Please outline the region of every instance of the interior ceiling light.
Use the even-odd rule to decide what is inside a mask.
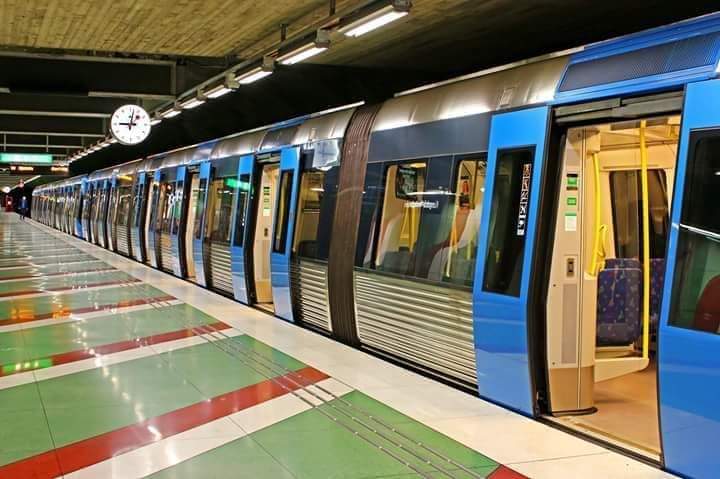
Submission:
[[[244,85],[253,83],[270,75],[273,73],[275,65],[275,60],[271,57],[265,56],[261,65],[248,71],[238,74],[235,78],[239,83]]]
[[[204,92],[204,95],[208,98],[214,99],[224,95],[232,91],[237,89],[239,86],[239,82],[237,81],[232,73],[225,75],[224,82]]]
[[[407,15],[412,7],[412,0],[393,0],[390,4],[374,12],[360,18],[340,28],[339,31],[347,36],[354,37],[358,37],[377,29]]]
[[[206,96],[199,92],[198,92],[196,96],[187,99],[180,102],[179,106],[184,109],[192,109],[206,102],[207,98]]]
[[[314,41],[294,49],[280,56],[279,59],[280,63],[286,65],[291,65],[299,63],[307,59],[315,56],[327,50],[330,46],[329,31],[321,29],[316,32],[316,37]]]

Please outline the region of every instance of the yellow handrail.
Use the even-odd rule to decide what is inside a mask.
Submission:
[[[607,229],[607,225],[601,224],[601,200],[602,196],[601,191],[601,187],[599,161],[598,152],[592,153],[594,177],[594,234],[592,255],[590,267],[588,274],[593,277],[597,277],[600,270],[604,266],[605,252],[604,246]]]
[[[644,359],[649,357],[650,294],[650,264],[649,205],[648,170],[648,156],[645,133],[646,125],[646,121],[641,119],[639,133],[640,145],[642,206],[643,261],[643,332],[642,355]]]

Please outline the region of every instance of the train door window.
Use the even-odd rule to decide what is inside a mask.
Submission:
[[[493,193],[483,290],[513,296],[519,296],[527,231],[530,191],[533,169],[534,148],[522,148],[524,149],[502,150],[497,153],[497,162],[493,188]]]
[[[293,171],[282,171],[280,179],[279,191],[280,195],[278,202],[275,219],[275,227],[273,247],[273,252],[278,253],[286,253],[287,235],[289,227],[289,214],[292,191],[293,179],[294,174]]]
[[[211,182],[208,194],[212,207],[209,211],[209,238],[211,242],[220,244],[229,245],[230,241],[232,214],[232,208],[236,185],[236,180],[233,178],[216,178]]]
[[[199,180],[197,197],[196,204],[196,208],[197,212],[195,221],[193,226],[195,239],[199,240],[202,239],[202,229],[205,216],[205,201],[207,193],[207,179],[203,178]]]
[[[716,334],[720,334],[720,307],[718,307],[720,295],[720,216],[717,209],[717,193],[720,189],[720,131],[694,132],[690,139],[690,149],[677,250],[677,261],[672,291],[671,312],[669,321],[670,325]]]
[[[311,170],[302,172],[298,205],[298,210],[293,249],[293,253],[299,257],[322,260],[327,260],[329,252],[329,240],[335,208],[336,193],[334,189],[337,182],[338,167],[333,167],[328,170]]]
[[[244,246],[244,237],[247,218],[248,201],[249,201],[251,190],[251,179],[249,174],[242,174],[239,178],[237,188],[237,193],[238,197],[237,202],[237,213],[234,236],[234,246],[240,247]]]
[[[375,265],[378,270],[401,274],[408,274],[413,264],[413,257],[418,239],[421,213],[426,204],[430,207],[430,202],[424,199],[427,165],[425,161],[392,165],[387,168],[383,206]]]
[[[613,219],[615,238],[615,253],[617,258],[641,258],[643,254],[643,245],[641,231],[643,204],[640,170],[610,171],[610,190],[612,195],[613,211]],[[661,169],[649,169],[648,178],[650,222],[650,258],[659,258],[664,257],[669,225],[669,213],[667,181],[665,171]]]

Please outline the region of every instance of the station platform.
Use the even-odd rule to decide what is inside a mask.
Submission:
[[[659,478],[672,476],[635,460],[404,369],[95,246],[5,212],[0,217],[0,478],[240,478],[409,478],[413,477],[492,478]]]

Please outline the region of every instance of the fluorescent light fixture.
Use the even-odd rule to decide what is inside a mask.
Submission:
[[[180,102],[179,106],[184,109],[192,109],[205,103],[207,98],[199,92],[198,92],[196,96],[187,99]]]
[[[330,44],[329,32],[326,30],[321,29],[317,31],[315,40],[311,43],[302,46],[280,56],[279,59],[280,63],[284,65],[293,65],[315,56],[323,52],[329,48]]]
[[[339,31],[347,36],[354,37],[358,37],[382,27],[405,16],[409,13],[412,3],[410,0],[393,0],[390,4],[345,26],[341,27]]]
[[[115,138],[111,136],[106,140],[111,144],[113,144],[117,143],[118,140]]]
[[[164,111],[161,112],[159,116],[163,119],[170,118],[174,117],[178,115],[182,112],[182,108],[178,107],[176,103],[174,105]]]
[[[232,73],[225,75],[225,80],[220,84],[204,92],[204,95],[208,98],[214,99],[222,96],[238,88],[240,83],[237,81]]]
[[[271,57],[265,56],[262,65],[240,74],[235,77],[239,84],[245,85],[253,83],[262,79],[272,74],[274,70],[275,60]]]
[[[158,124],[162,121],[162,117],[158,114],[157,113],[152,117],[150,122],[151,126],[154,126]]]

